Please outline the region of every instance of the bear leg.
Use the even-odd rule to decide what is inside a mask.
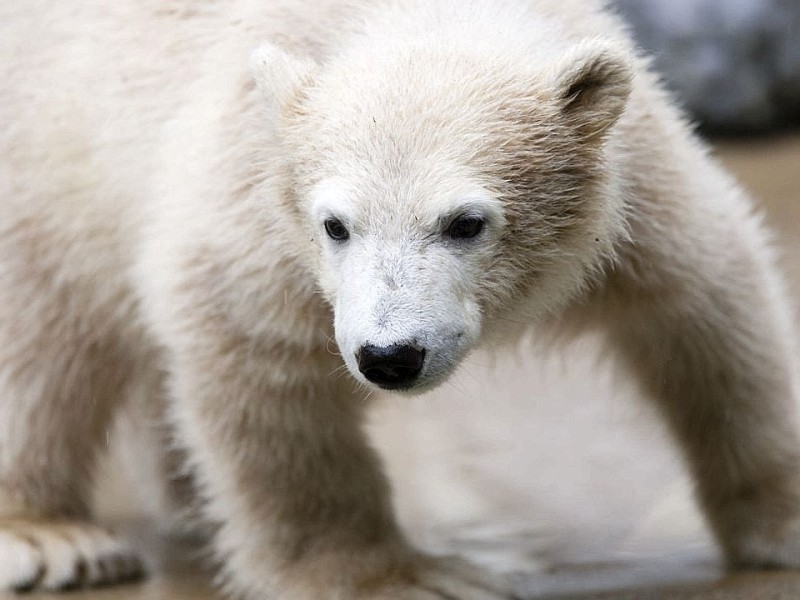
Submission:
[[[667,420],[686,457],[696,488],[698,501],[730,567],[800,567],[800,431],[797,400],[800,390],[796,375],[792,318],[760,219],[752,214],[748,200],[705,158],[687,153],[687,159],[700,167],[686,170],[688,181],[677,183],[675,188],[694,190],[688,195],[658,194],[648,189],[638,190],[638,203],[631,212],[631,241],[622,247],[619,262],[604,288],[601,314],[610,324],[611,339]],[[698,182],[691,179],[693,172],[706,179]]]
[[[0,322],[0,589],[67,589],[78,586],[110,583],[130,579],[142,573],[142,565],[132,551],[114,536],[91,523],[90,500],[95,459],[100,447],[108,441],[112,410],[121,397],[133,366],[125,354],[107,340],[93,336],[97,330],[83,321],[68,319],[72,304],[61,294],[50,294],[37,287],[35,296],[20,280],[20,286],[9,285],[0,295],[0,304],[6,312]]]

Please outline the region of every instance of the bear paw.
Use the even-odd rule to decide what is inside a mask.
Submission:
[[[36,589],[59,591],[78,587],[108,584],[136,579],[144,573],[141,562],[127,546],[102,529],[89,523],[74,521],[51,521],[23,518],[0,519],[0,589],[22,591]]]

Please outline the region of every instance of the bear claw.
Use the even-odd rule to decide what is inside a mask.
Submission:
[[[83,587],[105,585],[135,580],[143,575],[144,569],[138,557],[122,543],[104,530],[89,523],[64,521],[44,521],[33,519],[8,519],[0,521],[0,588],[21,592],[42,589],[53,591],[67,591]]]

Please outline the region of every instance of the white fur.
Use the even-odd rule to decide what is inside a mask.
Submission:
[[[789,368],[794,351],[788,312],[762,226],[746,197],[695,141],[616,21],[596,3],[579,0],[438,0],[196,3],[186,0],[9,4],[0,8],[4,92],[0,105],[0,340],[0,553],[34,538],[41,557],[27,545],[17,566],[3,566],[2,581],[52,587],[98,581],[75,567],[81,554],[98,569],[106,557],[105,535],[89,523],[88,492],[95,455],[120,405],[149,398],[169,425],[154,437],[177,442],[165,471],[185,453],[188,487],[198,487],[204,517],[219,528],[213,544],[232,591],[244,596],[305,600],[370,598],[494,600],[510,597],[507,584],[456,560],[431,558],[413,550],[397,530],[385,477],[361,430],[366,392],[353,356],[364,343],[423,345],[426,360],[413,392],[435,386],[478,344],[513,341],[533,321],[573,327],[601,323],[621,360],[658,404],[685,452],[706,517],[732,565],[797,566],[800,522],[800,445],[795,420],[797,386]],[[475,240],[453,245],[443,234],[443,223],[465,208],[483,214],[487,227]],[[336,245],[323,232],[327,216],[340,218],[352,232],[349,241]],[[41,559],[45,575],[31,578],[32,564]],[[131,576],[134,568],[112,572],[112,580]]]
[[[429,358],[413,390],[418,391],[436,384],[449,374],[467,351],[475,345],[481,330],[481,314],[476,300],[470,292],[472,282],[481,277],[482,258],[501,234],[505,220],[501,202],[482,190],[459,189],[456,183],[437,186],[447,192],[444,196],[424,195],[406,201],[402,214],[375,215],[365,210],[366,199],[356,191],[357,187],[326,179],[312,191],[308,220],[317,224],[317,236],[323,246],[320,279],[323,290],[334,304],[336,341],[348,368],[360,381],[367,383],[356,365],[356,353],[366,343],[383,347],[402,343],[425,348]],[[477,239],[464,243],[446,239],[443,230],[453,217],[467,212],[485,218],[486,225]],[[343,242],[327,239],[323,222],[330,217],[337,217],[350,231],[350,239]]]

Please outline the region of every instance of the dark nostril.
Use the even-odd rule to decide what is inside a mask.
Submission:
[[[396,344],[386,347],[382,347],[371,345],[365,345],[356,353],[359,369],[366,379],[385,389],[397,389],[408,387],[417,377],[422,369],[425,353],[426,352],[409,345]]]

